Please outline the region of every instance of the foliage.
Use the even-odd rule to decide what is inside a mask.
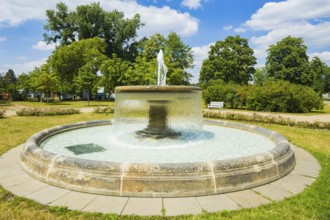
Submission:
[[[89,107],[89,102],[93,89],[96,89],[96,85],[98,80],[98,77],[96,73],[97,71],[97,69],[93,67],[93,65],[89,62],[87,62],[86,65],[85,65],[79,69],[78,74],[74,79],[74,85],[78,92],[82,92],[84,90],[88,92],[87,98],[88,100],[88,105]]]
[[[114,108],[113,106],[109,106],[103,107],[97,106],[99,107],[95,107],[93,112],[96,113],[104,113],[108,114],[110,113],[114,113]]]
[[[199,83],[204,84],[211,80],[221,79],[226,83],[230,82],[234,82],[240,84],[246,84],[250,81],[255,70],[253,66],[256,64],[256,59],[253,55],[253,49],[248,46],[248,40],[239,36],[229,36],[223,41],[217,41],[210,49],[208,58],[205,60],[203,62],[200,74]]]
[[[47,23],[44,27],[46,31],[44,34],[44,38],[47,43],[58,43],[61,45],[68,45],[78,40],[93,38],[98,37],[103,39],[106,45],[106,53],[110,58],[114,54],[123,59],[133,61],[137,54],[137,42],[134,40],[137,35],[137,30],[143,25],[140,21],[140,17],[138,14],[134,15],[131,19],[125,18],[124,13],[115,10],[110,12],[108,12],[101,8],[99,3],[92,3],[89,5],[83,5],[77,6],[75,11],[69,11],[67,5],[61,2],[56,5],[56,10],[46,10]]]
[[[100,68],[102,75],[100,83],[101,86],[105,87],[105,91],[107,92],[114,91],[114,88],[118,86],[125,85],[126,81],[127,81],[126,78],[125,74],[128,70],[129,66],[129,62],[124,60],[120,58],[115,54],[114,53],[111,59],[109,59],[105,60],[102,64]]]
[[[20,110],[19,110],[16,112],[18,116],[48,116],[67,115],[76,114],[80,113],[80,111],[79,109],[69,108],[43,108],[45,109],[37,108],[24,108]]]
[[[206,103],[210,103],[212,101],[223,101],[225,106],[225,108],[241,108],[245,106],[245,94],[244,90],[248,88],[247,87],[232,83],[227,84],[223,83],[219,83],[221,84],[212,85],[203,90],[203,97]]]
[[[322,94],[330,92],[330,68],[323,62],[317,57],[313,57],[312,61],[310,63],[310,68],[312,72],[314,77],[313,80],[313,84],[312,86],[314,90],[320,94]]]
[[[40,69],[36,68],[35,70],[31,72],[29,82],[30,87],[34,90],[32,91],[38,92],[44,94],[49,94],[53,92],[56,92],[59,88],[59,83],[60,83],[57,75],[53,73],[50,72],[49,67],[47,64],[43,64]],[[42,101],[42,100],[43,99],[39,100]]]
[[[105,45],[103,40],[97,37],[90,39],[82,40],[73,43],[69,45],[65,45],[57,48],[54,52],[50,57],[47,63],[50,67],[52,72],[53,73],[58,75],[60,80],[60,91],[64,94],[76,94],[77,88],[74,87],[74,79],[78,76],[79,72],[83,72],[86,70],[87,66],[91,66],[95,70],[95,74],[98,71],[102,63],[106,59],[105,52]]]
[[[262,68],[256,68],[256,71],[253,76],[253,83],[254,85],[258,85],[260,86],[264,85],[267,80],[270,80],[267,78],[267,74],[266,69],[265,67],[260,67]]]
[[[189,84],[189,81],[192,76],[187,70],[193,67],[193,61],[194,61],[192,52],[191,47],[183,43],[179,36],[176,33],[172,32],[165,37],[161,34],[157,34],[153,35],[147,39],[146,38],[142,40],[140,48],[141,51],[138,56],[136,60],[136,64],[134,66],[135,69],[144,69],[147,71],[142,73],[143,75],[142,84],[147,85],[151,83],[153,79],[157,79],[157,63],[156,58],[159,51],[161,48],[164,52],[164,60],[168,70],[167,74],[167,78],[166,82],[170,85],[185,85]],[[140,75],[134,71],[134,76],[140,77]],[[150,66],[150,63],[155,66],[153,67]]]
[[[266,66],[268,77],[272,77],[276,79],[286,80],[292,83],[300,84],[310,86],[312,85],[313,77],[310,71],[309,67],[309,63],[307,53],[307,47],[305,46],[302,38],[296,38],[289,36],[274,44],[270,46],[268,50],[268,55],[266,58]]]
[[[322,99],[314,92],[312,88],[305,86],[301,85],[293,84],[287,81],[279,80],[275,81],[271,81],[267,82],[264,86],[254,86],[247,97],[246,106],[248,110],[266,111],[277,112],[310,112],[313,108],[318,109],[323,109],[323,104]]]
[[[313,122],[301,121],[297,121],[293,120],[288,117],[283,117],[279,115],[263,115],[255,113],[249,114],[231,112],[213,111],[208,110],[204,110],[203,112],[203,116],[209,118],[214,118],[226,120],[231,120],[244,121],[251,122],[266,123],[282,125],[287,126],[294,126],[312,129],[325,129],[330,130],[330,122],[321,122],[317,121]]]

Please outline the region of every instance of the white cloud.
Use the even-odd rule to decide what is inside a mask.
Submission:
[[[250,20],[246,21],[245,24],[246,26],[255,30],[271,30],[285,26],[286,28],[290,25],[300,23],[301,21],[313,19],[329,18],[330,12],[330,5],[328,0],[312,0],[314,1],[306,0],[285,0],[287,1],[275,2],[271,2],[267,3],[260,9],[256,13],[251,16]]]
[[[325,51],[325,52],[312,53],[308,54],[308,55],[311,61],[312,58],[317,56],[318,57],[324,62],[328,64],[326,65],[330,65],[330,53],[329,51]]]
[[[23,73],[27,73],[35,69],[35,67],[39,67],[43,64],[46,63],[47,58],[43,58],[43,59],[32,61],[25,62],[23,63],[11,64],[7,64],[3,65],[2,69],[0,72],[5,72],[9,69],[13,69],[16,75],[17,76]]]
[[[246,28],[238,27],[240,28],[235,28],[234,32],[235,31],[237,33],[242,33],[246,32]]]
[[[6,38],[4,37],[0,37],[0,42],[6,41]]]
[[[194,62],[195,67],[193,69],[189,70],[193,76],[192,81],[192,83],[197,83],[199,79],[199,75],[202,64],[205,59],[208,58],[208,54],[210,50],[211,45],[214,45],[214,43],[210,43],[210,44],[204,46],[196,47],[192,47],[193,54],[195,59]]]
[[[224,30],[228,31],[232,29],[234,27],[231,25],[226,25],[228,26],[224,26],[223,29]]]
[[[201,7],[201,0],[183,0],[181,3],[182,6],[187,7],[190,9],[196,9],[200,7]]]
[[[258,59],[258,62],[263,61],[267,55],[266,50],[273,44],[288,36],[303,38],[305,45],[309,48],[313,48],[314,50],[324,48],[328,48],[330,44],[330,2],[327,0],[286,0],[279,2],[271,2],[264,4],[264,6],[254,13],[249,20],[244,23],[241,27],[248,30],[257,31],[262,31],[262,35],[251,37],[250,42],[255,51],[255,55]]]
[[[140,37],[147,36],[157,33],[166,34],[172,31],[177,33],[182,36],[190,36],[198,32],[198,19],[192,16],[188,13],[183,13],[165,6],[160,8],[153,6],[146,6],[138,4],[136,0],[114,0],[110,1],[104,0],[100,0],[100,6],[109,11],[116,9],[124,12],[127,17],[131,17],[137,13],[141,14],[141,21],[146,25],[139,31]],[[22,1],[2,0],[0,10],[0,28],[6,26],[15,26],[27,20],[36,19],[46,19],[45,12],[48,9],[55,9],[56,3],[60,2],[59,0],[53,1],[42,1],[36,0]],[[69,8],[69,10],[74,10],[77,5],[90,4],[90,0],[78,0],[65,2]]]
[[[53,51],[55,48],[55,44],[45,44],[47,43],[43,41],[39,41],[39,42],[36,43],[38,44],[32,45],[32,48],[39,50],[49,51]]]

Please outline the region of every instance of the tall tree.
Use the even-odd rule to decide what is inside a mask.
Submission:
[[[156,58],[158,53],[161,48],[164,52],[164,60],[168,70],[167,74],[167,78],[166,83],[172,85],[184,85],[189,84],[189,81],[192,76],[188,71],[189,69],[193,67],[193,62],[194,60],[191,48],[187,45],[183,43],[179,35],[171,31],[165,38],[162,34],[157,34],[153,35],[147,39],[143,39],[141,45],[139,57],[136,60],[140,66],[135,66],[136,69],[144,69],[149,71],[144,73],[146,78],[143,82],[145,83],[147,82],[151,83],[153,80],[157,78],[157,63]],[[149,67],[151,62],[156,68]]]
[[[211,80],[223,79],[222,80],[227,83],[230,82],[235,82],[241,84],[247,84],[251,80],[253,75],[255,71],[254,65],[256,64],[256,59],[253,55],[253,49],[250,48],[248,44],[248,40],[239,36],[229,36],[223,41],[217,41],[210,49],[208,58],[205,60],[203,62],[200,74],[199,82],[202,84],[206,83]]]
[[[87,96],[88,101],[88,105],[89,107],[90,100],[90,96],[91,96],[94,89],[96,89],[97,82],[98,78],[97,73],[96,75],[97,70],[93,65],[91,62],[87,62],[86,65],[85,65],[79,69],[77,77],[75,77],[74,82],[75,85],[79,93],[83,91],[83,90],[87,91],[88,95]]]
[[[324,94],[325,93],[330,92],[330,69],[324,62],[323,63],[319,57],[313,57],[312,61],[310,63],[310,69],[313,74],[313,84],[312,86],[315,91],[320,94]]]
[[[276,79],[280,79],[288,81],[292,83],[300,84],[304,85],[311,86],[313,81],[313,76],[309,68],[309,63],[307,53],[306,54],[307,49],[302,38],[296,38],[289,36],[274,44],[270,46],[268,50],[268,55],[266,58],[266,63],[267,75]]]
[[[64,45],[57,48],[54,52],[49,58],[47,62],[50,67],[52,72],[56,73],[59,77],[61,85],[61,92],[65,94],[66,93],[75,94],[76,90],[73,83],[74,78],[78,76],[79,69],[86,65],[89,62],[95,69],[99,70],[102,63],[107,58],[105,55],[105,45],[103,40],[97,37],[95,38],[87,39],[78,41],[73,43],[69,45]]]
[[[42,102],[42,99],[44,95],[48,96],[54,94],[52,93],[56,93],[59,87],[59,79],[57,74],[51,72],[49,67],[48,64],[43,64],[40,68],[36,68],[35,70],[30,73],[30,85],[33,89],[34,91],[39,93],[41,98],[40,97],[40,102]],[[48,103],[48,98],[47,101]]]
[[[105,11],[100,5],[99,3],[92,3],[89,5],[78,5],[75,11],[68,11],[68,7],[63,3],[57,3],[56,10],[46,10],[47,23],[43,28],[47,31],[44,34],[44,40],[48,43],[58,43],[61,45],[68,45],[75,41],[85,39],[97,37],[104,39],[106,46],[106,53],[110,58],[114,53],[120,58],[133,61],[137,54],[137,43],[134,38],[137,36],[137,30],[143,25],[140,20],[140,16],[137,14],[131,18],[125,18],[124,13],[115,10],[110,12]]]

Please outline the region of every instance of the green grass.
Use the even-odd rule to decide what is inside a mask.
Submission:
[[[18,107],[23,108],[74,108],[94,107],[101,106],[109,106],[109,105],[113,106],[115,102],[111,101],[90,101],[90,105],[88,107],[88,102],[86,101],[57,101],[46,103],[48,102],[38,102],[18,101],[15,101],[4,104],[0,104],[0,110],[11,109]]]
[[[214,213],[204,213],[200,215],[195,215],[177,216],[176,219],[277,219],[330,219],[330,130],[316,130],[304,128],[283,126],[271,124],[249,123],[254,124],[277,131],[287,137],[289,141],[307,150],[315,156],[320,162],[322,169],[320,175],[315,182],[301,193],[295,196],[286,199],[282,201],[266,205],[255,208],[232,211],[226,211]],[[158,216],[148,217],[126,216],[120,216],[113,214],[87,213],[76,211],[71,211],[64,207],[51,207],[23,198],[15,196],[9,192],[0,187],[0,219],[79,219],[169,219],[169,217]],[[86,113],[84,114],[63,116],[41,117],[15,117],[5,118],[0,120],[0,155],[12,148],[22,143],[31,135],[43,129],[62,124],[88,120],[105,119],[111,117],[110,115]]]

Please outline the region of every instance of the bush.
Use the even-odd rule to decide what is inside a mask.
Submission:
[[[4,116],[5,111],[1,111],[0,109],[0,119],[5,117]]]
[[[213,111],[205,110],[207,111],[203,111],[203,115],[204,117],[221,119],[228,120],[246,121],[251,122],[257,122],[264,123],[277,124],[287,126],[296,126],[305,128],[316,129],[326,129],[330,130],[330,122],[317,122],[297,121],[277,115],[266,115],[266,116],[255,113],[251,114],[245,114],[229,112]]]
[[[226,108],[241,108],[245,106],[246,98],[246,91],[248,87],[247,86],[243,86],[231,83],[229,84],[224,84],[220,83],[220,84],[210,86],[203,91],[203,97],[206,103],[210,103],[212,101],[223,101]]]
[[[96,113],[108,113],[106,114],[110,113],[114,113],[114,108],[110,106],[106,106],[108,107],[95,107],[93,112]]]
[[[68,115],[81,113],[79,109],[69,108],[47,108],[43,109],[33,108],[25,108],[16,112],[18,116],[47,116],[64,115]]]
[[[323,104],[322,100],[318,95],[312,88],[305,86],[290,83],[290,82],[280,80],[278,81],[272,81],[268,82],[263,86],[253,86],[247,97],[246,102],[246,108],[249,110],[265,111],[276,112],[280,112],[303,113],[310,112],[313,108],[318,109],[323,109]]]

